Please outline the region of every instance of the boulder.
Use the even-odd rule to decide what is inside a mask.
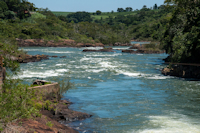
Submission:
[[[33,85],[46,85],[44,84],[49,82],[48,81],[42,80],[35,80],[33,83]]]
[[[18,61],[20,63],[36,62],[47,59],[49,59],[48,56],[49,55],[33,55],[35,56],[29,55],[24,55],[26,56],[23,55],[22,57],[20,54],[16,61]]]

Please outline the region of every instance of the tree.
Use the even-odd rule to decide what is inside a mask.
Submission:
[[[98,9],[96,12],[97,15],[100,15],[101,13],[100,9],[99,11]]]
[[[123,8],[119,8],[118,7],[117,12],[124,12],[124,9]]]
[[[157,5],[156,3],[153,7],[153,9],[158,9]]]
[[[133,9],[130,7],[126,7],[126,12],[131,12]]]
[[[3,1],[0,1],[0,18],[4,18],[3,19],[5,18],[5,13],[8,9],[8,8],[7,4]]]
[[[172,18],[170,20],[168,27],[167,27],[162,40],[162,43],[166,51],[170,54],[169,58],[171,62],[185,62],[196,63],[200,63],[200,62],[196,57],[200,56],[200,39],[199,41],[200,35],[200,29],[199,31],[200,23],[200,9],[199,11],[200,4],[200,0],[167,0],[164,2],[168,4],[167,8],[170,8],[171,6],[175,7],[175,9],[172,14]]]
[[[4,1],[0,1],[0,12],[4,12],[8,10],[8,6],[7,5]]]
[[[69,20],[70,23],[72,20],[76,23],[81,22],[87,22],[85,21],[91,22],[92,21],[91,14],[87,12],[75,12],[77,13],[68,14],[67,17]]]
[[[142,9],[146,9],[147,7],[145,4]]]

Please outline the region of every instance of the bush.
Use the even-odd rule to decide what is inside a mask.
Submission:
[[[33,99],[35,99],[35,94],[34,90],[30,90],[27,85],[22,85],[19,80],[15,80],[11,79],[9,80],[7,79],[5,80],[0,93],[0,114],[1,122],[0,124],[5,124],[13,120],[23,118],[29,118],[33,116],[39,116],[39,110],[37,109],[33,106],[34,102]]]

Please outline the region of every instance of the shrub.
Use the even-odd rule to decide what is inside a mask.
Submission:
[[[33,99],[35,99],[35,94],[34,90],[30,90],[27,85],[22,85],[19,80],[7,79],[4,82],[4,83],[1,90],[0,91],[0,114],[1,122],[0,124],[5,124],[13,120],[23,118],[29,118],[33,116],[39,116],[39,110],[36,108],[35,108]]]

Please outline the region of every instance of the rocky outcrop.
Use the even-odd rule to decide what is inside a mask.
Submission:
[[[123,43],[117,42],[112,46],[131,46],[131,43]]]
[[[14,56],[11,56],[7,55],[6,57],[13,61],[16,61],[20,63],[36,62],[38,62],[42,60],[46,60],[50,58],[48,57],[59,58],[57,57],[62,58],[66,58],[66,56],[61,56],[53,55],[55,56],[43,55],[19,55],[18,57]]]
[[[157,50],[150,50],[142,49],[144,50],[141,49],[136,50],[138,51],[130,50],[123,50],[121,51],[125,53],[138,54],[156,54],[165,53],[165,51]]]
[[[115,51],[111,48],[106,48],[97,50],[89,49],[85,49],[81,52],[113,52]]]
[[[68,100],[60,100],[56,107],[57,111],[56,112],[53,110],[51,110],[51,114],[52,115],[48,116],[58,121],[64,120],[65,121],[71,122],[81,120],[83,120],[87,118],[89,118],[93,115],[89,115],[89,114],[76,111],[70,110],[68,107],[73,103],[66,101]]]
[[[14,61],[15,60],[19,62],[20,63],[37,62],[43,60],[49,59],[48,56],[49,55],[22,55],[24,56],[19,55],[19,57],[15,57]]]
[[[113,44],[109,44],[109,46],[131,46],[133,44],[129,43],[123,43],[117,42]]]
[[[73,129],[72,128],[58,122],[59,121],[63,121],[66,123],[68,123],[76,121],[83,120],[92,116],[88,114],[71,110],[68,108],[72,103],[65,100],[60,100],[56,106],[51,110],[43,110],[39,112],[42,114],[41,117],[37,117],[33,119],[19,119],[16,121],[12,123],[4,129],[4,131],[21,132],[28,132],[32,133],[36,132],[41,133],[76,133],[80,132]],[[12,126],[12,130],[8,128]],[[53,102],[56,100],[52,99],[52,103]]]
[[[37,46],[44,47],[104,47],[104,44],[100,43],[78,43],[73,40],[69,39],[63,39],[56,41],[53,40],[47,41],[43,39],[27,39],[25,40],[16,38],[17,43],[18,41],[18,46],[23,47]]]
[[[167,67],[163,69],[162,68],[162,72],[161,70],[162,74],[167,75],[179,77],[184,78],[191,78],[200,79],[200,65],[194,66],[196,65],[183,64],[185,65],[181,64],[172,64],[171,67]]]
[[[101,43],[97,43],[93,44],[87,43],[83,44],[85,43],[78,43],[77,42],[76,47],[103,47],[105,46]]]
[[[66,100],[60,100],[61,98],[59,85],[58,83],[54,83],[45,85],[43,85],[42,84],[48,81],[38,80],[37,79],[36,84],[37,84],[42,85],[41,86],[30,87],[29,89],[35,89],[34,93],[38,96],[37,100],[41,99],[39,100],[41,101],[37,101],[37,104],[40,105],[41,110],[40,111],[41,117],[36,116],[32,116],[31,119],[18,119],[5,127],[3,132],[27,132],[32,133],[36,132],[41,133],[77,133],[80,131],[76,131],[70,127],[64,125],[66,124],[58,123],[62,121],[65,123],[69,123],[71,122],[83,120],[92,116],[93,115],[89,115],[89,114],[71,110],[69,107],[72,103]],[[41,96],[42,93],[42,98]]]

